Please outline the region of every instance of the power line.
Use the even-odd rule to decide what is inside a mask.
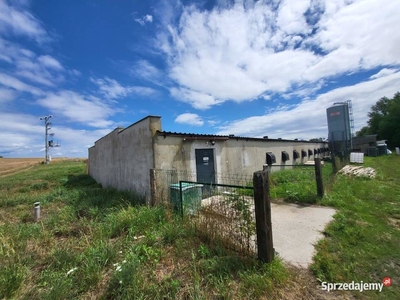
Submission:
[[[62,146],[58,143],[56,144],[55,145],[53,139],[49,140],[49,136],[52,137],[56,134],[52,133],[48,133],[51,128],[52,122],[51,124],[50,119],[54,116],[50,115],[48,116],[40,117],[40,120],[44,120],[45,126],[45,163],[48,164],[50,163],[49,150],[54,147],[59,147]]]

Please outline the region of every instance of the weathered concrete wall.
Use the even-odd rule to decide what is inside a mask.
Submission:
[[[221,168],[225,173],[235,174],[239,169],[243,173],[250,174],[258,170],[261,170],[264,164],[266,164],[266,153],[271,152],[275,155],[276,161],[275,165],[290,165],[301,164],[316,157],[321,157],[314,155],[301,158],[301,151],[304,150],[308,153],[308,149],[311,149],[314,154],[314,149],[324,148],[327,147],[326,143],[308,143],[293,141],[284,141],[242,140],[228,139],[221,155]],[[286,151],[289,155],[289,161],[282,161],[282,151]],[[300,158],[294,159],[293,150],[298,151]],[[288,167],[272,167],[272,171],[286,168]]]
[[[149,199],[150,197],[150,185],[149,170],[155,167],[154,163],[153,138],[157,130],[161,130],[161,126],[160,117],[149,116],[124,129],[118,128],[109,134],[97,141],[94,146],[89,149],[89,174],[98,182],[107,187],[113,187],[120,190],[133,190]]]
[[[149,116],[124,129],[119,128],[95,142],[94,146],[89,149],[89,174],[98,182],[107,187],[112,187],[122,190],[133,190],[145,196],[149,201],[152,194],[162,194],[164,199],[168,191],[168,186],[163,190],[157,187],[164,185],[172,175],[158,172],[153,172],[154,181],[161,182],[152,186],[150,182],[150,169],[163,170],[175,170],[179,172],[196,173],[196,158],[195,153],[196,149],[214,149],[215,173],[226,175],[250,175],[257,170],[261,170],[266,161],[266,152],[273,152],[276,157],[276,165],[290,165],[314,159],[314,155],[301,158],[301,150],[307,151],[327,147],[327,143],[311,143],[307,142],[236,138],[237,137],[222,137],[194,136],[187,138],[181,134],[164,134],[156,131],[161,131],[161,124],[160,117]],[[281,162],[282,151],[286,151],[290,157],[289,161]],[[300,156],[297,160],[293,159],[293,150],[297,150]],[[282,168],[272,168],[273,172]],[[212,139],[216,143],[209,143]]]
[[[304,162],[308,160],[312,160],[317,156],[308,156],[308,149],[312,150],[327,147],[327,143],[315,143],[296,141],[279,141],[257,140],[250,140],[231,138],[224,140],[215,139],[215,144],[211,145],[208,140],[184,140],[184,136],[158,135],[155,138],[155,165],[157,169],[172,170],[172,169],[195,173],[196,169],[195,149],[214,149],[215,172],[222,174],[251,174],[257,170],[261,170],[266,161],[266,153],[271,152],[275,154],[276,160],[276,165],[292,165]],[[289,161],[283,162],[281,151],[286,151],[289,155]],[[293,154],[293,150],[298,150],[300,157],[294,160]],[[304,149],[307,153],[307,157],[301,158],[301,152]],[[280,168],[273,168],[274,171]]]
[[[95,146],[89,148],[89,153],[88,157],[89,163],[89,175],[95,179],[99,183],[106,187],[109,186],[116,187],[118,182],[118,178],[115,174],[119,173],[119,168],[117,154],[118,156],[118,133],[123,128],[117,128],[107,135],[95,142]]]

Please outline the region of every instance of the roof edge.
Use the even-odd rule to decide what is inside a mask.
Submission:
[[[131,127],[147,119],[154,118],[162,119],[161,118],[161,116],[149,115],[139,120],[123,129],[119,132],[119,133],[130,128]]]
[[[248,137],[229,135],[202,134],[190,133],[186,133],[166,131],[159,131],[159,130],[155,133],[159,136],[165,136],[163,137],[172,136],[177,137],[188,138],[192,140],[194,140],[197,138],[201,139],[208,138],[210,139],[214,138],[217,140],[227,140],[231,139],[251,141],[262,141],[283,142],[307,143],[313,143],[311,144],[320,143],[329,143],[323,141],[319,142],[313,141],[295,140],[283,139],[259,138],[255,137]]]

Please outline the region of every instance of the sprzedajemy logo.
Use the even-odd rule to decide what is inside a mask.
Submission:
[[[353,281],[349,283],[334,283],[322,282],[321,287],[321,289],[329,292],[332,291],[336,290],[341,291],[339,290],[348,291],[357,291],[361,292],[366,291],[377,291],[382,292],[383,286],[388,287],[392,285],[392,279],[389,277],[384,277],[382,281],[382,283],[376,283],[362,282],[364,281],[357,282]]]

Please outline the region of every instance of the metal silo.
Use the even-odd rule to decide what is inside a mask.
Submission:
[[[351,137],[352,139],[351,130],[349,108],[349,102],[337,102],[327,109],[327,117],[329,137],[330,148],[335,152],[344,154],[350,151],[351,145]]]

